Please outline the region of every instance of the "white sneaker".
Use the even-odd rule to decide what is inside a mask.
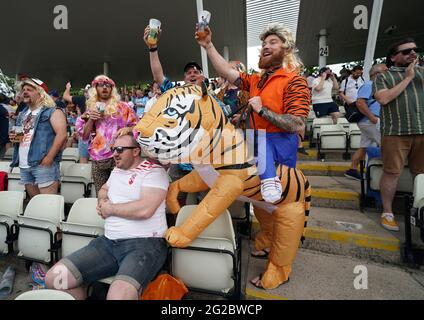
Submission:
[[[277,177],[273,178],[268,178],[270,179],[261,180],[261,193],[264,200],[269,203],[274,203],[279,200],[281,199],[282,193],[282,188],[280,179]]]

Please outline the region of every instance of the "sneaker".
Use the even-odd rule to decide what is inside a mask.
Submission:
[[[282,189],[281,182],[278,177],[274,177],[276,178],[271,178],[262,180],[261,183],[261,193],[264,200],[269,203],[274,203],[280,199],[282,194]]]
[[[304,147],[299,147],[301,148],[298,148],[297,152],[304,155],[309,156],[309,154]]]
[[[381,223],[384,228],[389,230],[392,231],[399,231],[399,227],[395,220],[393,215],[391,214],[383,214],[381,218]]]
[[[353,169],[350,169],[345,172],[344,176],[350,179],[357,180],[355,181],[359,181],[361,180],[361,176],[358,171]]]

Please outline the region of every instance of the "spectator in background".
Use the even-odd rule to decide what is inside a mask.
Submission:
[[[344,103],[347,112],[350,106],[354,106],[356,102],[359,88],[363,85],[365,81],[362,76],[363,72],[363,66],[355,66],[352,70],[352,74],[346,78],[342,81],[339,94]]]
[[[139,89],[139,90],[136,91],[136,96],[133,100],[134,106],[134,111],[136,111],[138,119],[139,118],[141,118],[143,116],[146,104],[148,100],[148,98],[143,91]]]
[[[114,142],[115,134],[122,128],[134,126],[137,122],[137,117],[133,110],[124,102],[122,102],[118,94],[114,81],[105,75],[100,75],[95,78],[92,83],[92,87],[89,91],[89,98],[87,101],[87,113],[77,120],[76,129],[83,140],[88,142],[89,146],[88,150],[92,160],[92,175],[97,194],[108,179],[115,165],[113,157],[112,146]]]
[[[65,103],[60,97],[57,91],[55,90],[53,90],[49,92],[49,94],[55,102],[56,106],[64,110],[66,109],[66,105]]]
[[[63,98],[66,102],[71,103],[77,107],[79,111],[79,117],[86,113],[86,101],[88,98],[88,91],[91,87],[90,85],[86,85],[83,96],[71,96],[70,91],[72,87],[70,81],[66,85],[64,93]],[[88,149],[88,142],[83,140],[81,135],[77,132],[78,139],[79,159],[79,163],[88,163],[89,156]],[[78,119],[77,117],[75,124],[77,123]]]
[[[341,115],[339,111],[339,107],[337,105],[333,100],[332,93],[334,89],[338,90],[339,86],[335,76],[331,69],[327,67],[323,67],[319,72],[319,77],[313,81],[312,88],[312,99],[313,109],[315,113],[317,118],[321,118],[330,115],[334,124],[337,124],[338,119]]]
[[[8,136],[9,132],[9,113],[2,102],[0,100],[0,160],[3,160],[4,155],[6,151],[6,145],[8,144],[9,140]]]
[[[38,194],[57,194],[59,185],[60,174],[59,173],[59,163],[61,160],[62,148],[66,142],[67,137],[66,128],[66,119],[63,110],[57,108],[53,100],[47,93],[48,92],[44,83],[37,79],[30,79],[28,78],[21,83],[21,91],[23,100],[27,106],[19,115],[16,121],[16,125],[23,127],[23,135],[19,142],[15,143],[15,147],[11,167],[20,167],[21,183],[25,185],[25,188],[31,198]],[[14,142],[18,136],[18,132],[12,131],[9,134],[9,139]]]
[[[423,158],[424,150],[424,68],[417,65],[419,49],[413,39],[409,38],[392,45],[389,50],[387,61],[390,70],[377,76],[373,86],[375,99],[381,104],[381,121],[382,143],[383,173],[380,183],[380,188],[383,206],[383,212],[381,223],[387,230],[398,231],[399,227],[395,220],[392,205],[399,177],[407,163],[413,176],[424,173],[424,163]]]
[[[365,117],[358,122],[358,126],[361,132],[361,138],[360,147],[352,157],[351,168],[345,172],[345,177],[359,181],[361,180],[361,176],[357,170],[360,161],[365,159],[366,152],[366,148],[373,146],[378,148],[381,144],[380,121],[380,105],[377,100],[375,100],[372,90],[373,83],[378,75],[386,71],[387,71],[387,66],[383,64],[377,64],[379,65],[374,65],[370,71],[370,79],[372,80],[367,82],[359,89],[358,94],[357,105],[359,110]]]

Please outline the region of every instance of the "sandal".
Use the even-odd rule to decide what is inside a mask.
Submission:
[[[262,273],[258,276],[258,280],[256,277],[253,279],[249,281],[253,286],[259,289],[265,290],[267,289],[263,288],[261,280],[262,280],[263,273]],[[291,280],[290,279],[289,277],[288,279],[279,285],[278,287],[287,283]]]
[[[262,254],[256,254],[253,252],[251,252],[251,257],[261,259],[268,259],[269,253],[269,251],[265,250],[257,250],[257,252],[262,252]]]

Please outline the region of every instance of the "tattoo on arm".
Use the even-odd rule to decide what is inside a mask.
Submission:
[[[262,108],[263,112],[262,117],[271,123],[275,126],[283,130],[288,132],[295,133],[303,130],[305,126],[305,119],[301,117],[296,116],[289,114],[277,114],[264,107]]]

